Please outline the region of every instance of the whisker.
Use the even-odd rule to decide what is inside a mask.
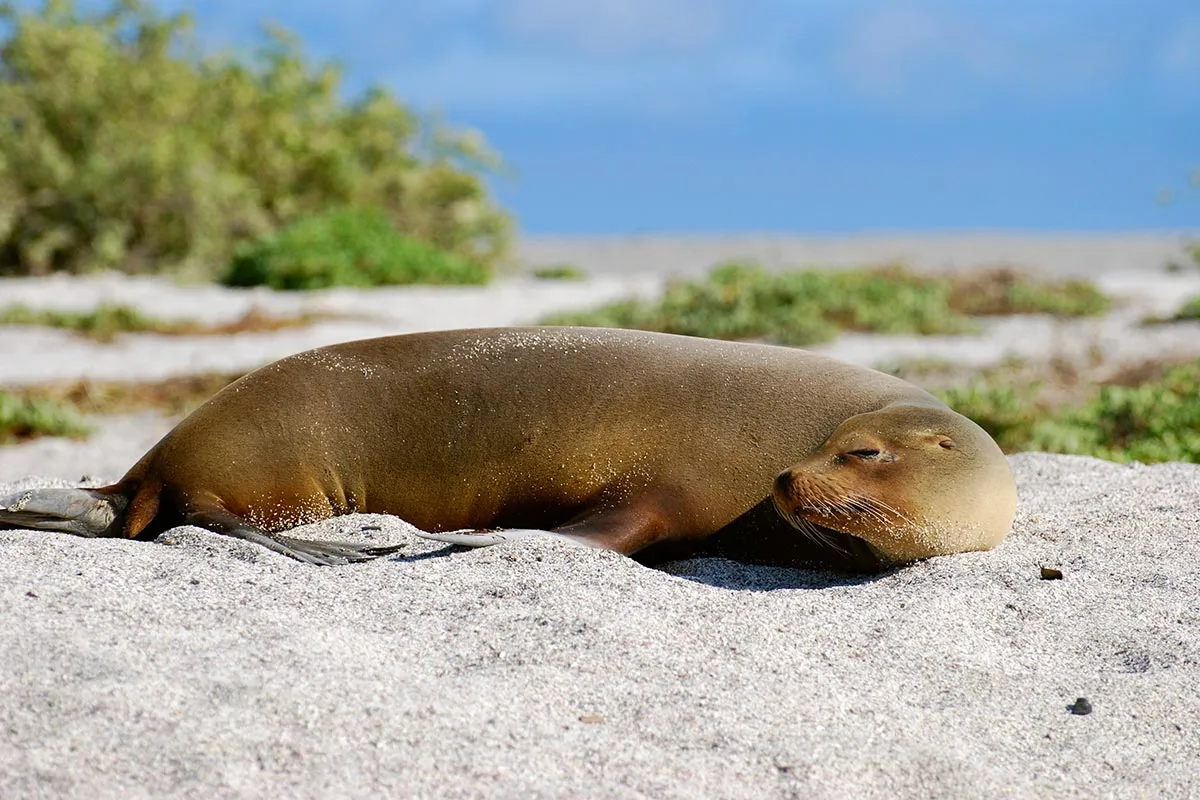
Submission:
[[[849,555],[847,551],[839,544],[830,531],[787,509],[781,507],[777,500],[771,497],[778,513],[786,520],[799,532],[811,541],[818,545],[835,551],[845,555]]]

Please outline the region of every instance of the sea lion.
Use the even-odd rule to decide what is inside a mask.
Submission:
[[[1008,534],[1015,511],[1015,485],[1006,459],[986,432],[918,387],[895,377],[797,349],[624,330],[573,328],[513,328],[447,331],[368,339],[307,351],[264,366],[223,389],[173,429],[116,484],[97,489],[42,489],[0,500],[0,527],[40,528],[90,536],[152,537],[170,527],[188,523],[255,542],[305,562],[335,564],[368,559],[397,549],[298,540],[278,532],[352,511],[393,514],[445,541],[484,545],[513,536],[504,529],[558,536],[650,560],[690,552],[713,552],[744,560],[786,564],[814,562],[863,571],[936,555],[991,548]],[[501,529],[499,533],[446,533],[458,529]]]

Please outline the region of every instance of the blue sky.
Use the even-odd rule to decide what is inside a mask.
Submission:
[[[379,82],[421,109],[440,112],[452,122],[480,129],[511,166],[515,177],[494,182],[498,197],[531,233],[588,233],[770,231],[809,233],[912,229],[1119,230],[1200,227],[1200,187],[1188,188],[1189,171],[1200,167],[1200,5],[1193,0],[1061,0],[1054,3],[842,0],[445,0],[156,0],[162,9],[192,8],[204,40],[235,48],[255,41],[258,21],[272,19],[300,34],[312,54],[342,62],[351,91]]]

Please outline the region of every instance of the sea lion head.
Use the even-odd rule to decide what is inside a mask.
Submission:
[[[941,405],[902,403],[854,416],[844,421],[812,455],[777,476],[772,498],[779,512],[801,532],[834,546],[830,530],[860,538],[885,565],[935,556],[994,547],[1009,533],[1016,508],[1016,487],[1008,462],[992,438],[971,420]]]

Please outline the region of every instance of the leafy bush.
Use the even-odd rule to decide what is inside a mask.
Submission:
[[[89,434],[89,429],[71,407],[52,401],[21,398],[0,389],[0,445],[41,436],[61,436],[79,438]]]
[[[1012,386],[999,381],[978,380],[963,389],[949,389],[939,394],[948,405],[982,425],[1006,452],[1033,450],[1093,456],[1121,462],[1137,460],[1142,462],[1181,461],[1200,463],[1200,361],[1170,367],[1161,377],[1132,387],[1106,386],[1080,405],[1049,409],[1037,401],[1035,388],[1028,385]]]
[[[168,416],[179,416],[190,412],[245,373],[239,373],[205,373],[175,376],[155,381],[107,381],[86,379],[66,381],[18,388],[11,393],[17,398],[31,402],[65,405],[87,414],[120,414],[152,409]]]
[[[103,343],[112,342],[119,333],[149,333],[179,336],[221,335],[250,332],[267,332],[310,325],[317,320],[337,317],[330,314],[305,313],[293,316],[274,316],[257,307],[251,307],[242,317],[226,322],[206,323],[191,319],[176,319],[166,320],[146,315],[131,306],[102,303],[93,309],[81,312],[46,309],[32,309],[20,303],[0,308],[0,325],[32,325],[53,327],[67,330]]]
[[[1007,315],[1033,313],[1050,314],[1058,316],[1087,316],[1105,313],[1112,302],[1089,282],[1080,280],[1052,281],[1034,279],[1015,270],[1004,267],[957,274],[947,279],[951,282],[950,304],[955,310],[968,315]]]
[[[276,234],[240,248],[223,280],[227,284],[237,286],[267,285],[279,289],[314,289],[340,285],[368,287],[372,286],[419,283],[448,284],[483,284],[491,277],[488,270],[478,263],[438,249],[420,240],[399,233],[383,211],[375,209],[366,210],[340,209],[301,219]]]
[[[993,382],[981,377],[974,378],[964,387],[952,387],[937,393],[947,405],[971,419],[987,431],[1005,452],[1015,452],[1034,448],[1030,446],[1033,428],[1044,411],[1036,402],[1036,386],[1026,385],[1016,386]]]
[[[379,208],[403,232],[459,256],[491,266],[507,247],[508,220],[491,205],[480,176],[498,164],[480,137],[419,119],[380,88],[350,103],[340,99],[340,72],[331,65],[310,66],[297,42],[281,30],[269,30],[265,41],[249,59],[202,54],[185,15],[163,17],[146,0],[114,0],[107,12],[81,13],[72,0],[49,0],[35,12],[0,3],[0,237],[0,274],[40,274],[108,267],[137,273],[179,268],[206,276],[225,268],[237,245],[272,233],[294,221],[331,207]]]
[[[84,312],[49,310],[35,310],[19,304],[0,309],[0,324],[17,325],[41,325],[66,329],[102,342],[112,342],[119,332],[142,332],[158,330],[166,323],[146,316],[130,306],[102,304],[92,310]]]
[[[579,281],[587,279],[587,272],[581,268],[569,263],[565,263],[537,267],[531,270],[531,274],[537,279],[544,280]]]
[[[150,317],[129,306],[116,306],[102,303],[89,311],[55,311],[51,309],[35,309],[20,305],[0,309],[0,325],[44,325],[61,328],[94,339],[98,342],[111,342],[122,332],[140,333],[148,331],[160,331],[170,323]]]
[[[548,324],[634,328],[734,340],[756,339],[791,345],[805,345],[831,340],[841,330],[882,333],[951,334],[974,330],[969,314],[1028,313],[1091,314],[1107,308],[1107,299],[1088,284],[1040,282],[1000,270],[952,276],[919,275],[895,266],[866,269],[770,273],[754,265],[731,263],[717,267],[703,280],[673,282],[659,301],[622,300],[592,311],[553,315],[543,321]]]
[[[1035,427],[1031,440],[1032,448],[1054,452],[1073,452],[1122,462],[1135,460],[1143,462],[1176,461],[1200,462],[1200,361],[1171,368],[1160,379],[1134,387],[1104,386],[1095,398],[1081,407],[1066,409],[1055,418]]]
[[[1200,294],[1189,299],[1170,319],[1170,321],[1179,321],[1200,320]]]
[[[950,333],[970,330],[970,321],[948,309],[946,287],[936,279],[920,277],[899,269],[769,273],[756,266],[732,263],[716,267],[705,280],[673,282],[659,302],[625,300],[588,312],[555,315],[545,321],[549,324],[584,325],[635,328],[734,340],[761,339],[792,345],[803,345],[829,340],[841,329],[888,332]]]

